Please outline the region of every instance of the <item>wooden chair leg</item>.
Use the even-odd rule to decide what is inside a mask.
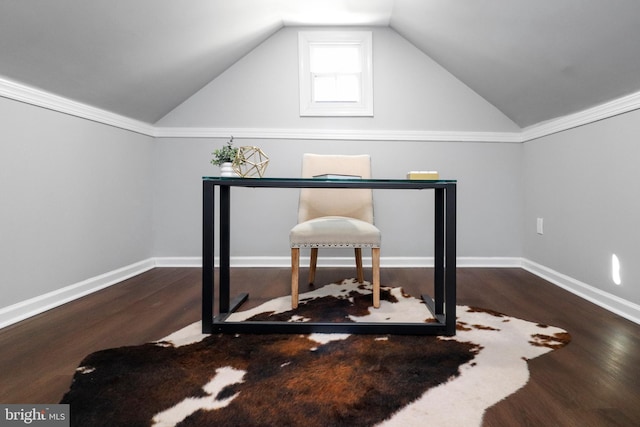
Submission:
[[[299,260],[300,248],[291,248],[291,268],[292,266],[291,275],[291,301],[292,309],[296,309],[298,307],[299,289],[298,283],[299,281]]]
[[[364,281],[364,277],[362,261],[362,249],[360,248],[355,248],[355,257],[357,273],[357,277],[358,283],[362,283]]]
[[[316,268],[317,264],[318,248],[311,248],[310,260],[309,277],[309,284],[312,285],[314,284]]]
[[[373,304],[374,308],[380,308],[380,248],[372,248],[372,263],[373,285]]]

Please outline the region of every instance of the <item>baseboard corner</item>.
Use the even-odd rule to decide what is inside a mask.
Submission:
[[[601,307],[611,312],[635,323],[640,325],[640,305],[634,303],[604,291],[547,267],[527,259],[523,259],[522,268],[576,295]]]
[[[90,294],[118,283],[156,267],[155,259],[149,258],[82,281],[11,305],[0,309],[0,329],[4,328],[11,325]]]

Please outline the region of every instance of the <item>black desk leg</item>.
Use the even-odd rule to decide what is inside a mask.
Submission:
[[[451,336],[455,335],[456,329],[456,255],[456,223],[457,219],[456,208],[456,185],[449,185],[446,190],[446,230],[445,279],[445,301],[446,323],[446,334]]]
[[[220,314],[230,312],[230,186],[220,186],[220,240],[220,256],[219,285],[220,289],[219,310]]]
[[[202,225],[203,229],[202,288],[202,333],[209,334],[213,332],[213,323],[214,283],[214,215],[215,193],[215,186],[205,180],[203,183],[203,221]]]
[[[434,218],[434,304],[435,314],[440,315],[444,313],[445,285],[445,193],[444,188],[436,188],[434,191],[434,203],[435,207]]]

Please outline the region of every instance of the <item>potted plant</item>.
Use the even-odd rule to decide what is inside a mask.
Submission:
[[[211,163],[220,167],[221,176],[234,176],[234,172],[232,166],[232,164],[235,159],[238,152],[238,148],[233,146],[233,135],[224,147],[217,149],[212,153],[213,157]]]

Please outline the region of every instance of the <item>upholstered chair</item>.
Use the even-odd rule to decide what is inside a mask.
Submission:
[[[297,308],[299,296],[299,261],[301,248],[311,248],[310,259],[309,283],[313,285],[319,248],[354,248],[358,282],[364,282],[362,262],[362,248],[371,248],[372,260],[373,307],[378,308],[380,304],[380,277],[379,273],[381,232],[374,224],[373,205],[373,193],[371,189],[338,189],[306,188],[300,191],[298,215],[298,224],[290,231],[291,261],[292,268],[291,285],[292,308]],[[371,178],[371,163],[369,155],[330,155],[304,154],[302,162],[302,178],[308,178],[328,174],[357,176],[366,179]]]

